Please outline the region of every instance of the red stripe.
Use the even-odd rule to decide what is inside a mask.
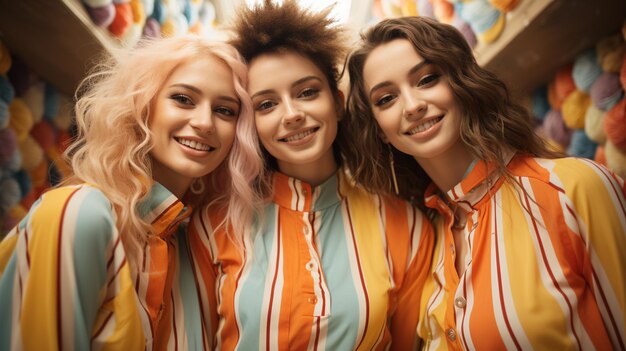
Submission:
[[[65,212],[69,203],[71,199],[77,191],[82,188],[77,188],[70,193],[63,206],[58,230],[59,234],[58,238],[57,257],[56,273],[57,293],[56,299],[57,315],[57,334],[58,350],[63,350],[62,341],[62,317],[61,290],[61,257],[63,232],[63,228],[65,216]]]
[[[549,265],[543,245],[535,218],[530,211],[530,216],[533,226],[535,235],[540,248],[542,260],[543,260],[544,266],[550,277],[552,281],[553,285],[559,292],[567,304],[570,315],[570,326],[573,333],[576,339],[578,345],[578,349],[582,349],[582,347],[573,322],[573,310],[570,301],[562,290],[557,281]],[[524,198],[529,212],[531,208],[528,193],[524,191]],[[521,185],[521,179],[520,182]]]
[[[29,244],[27,226],[24,229],[24,233],[26,249],[25,249],[27,264],[27,266],[30,270],[30,259],[29,248]]]
[[[113,315],[113,312],[109,312],[103,323],[100,327],[94,334],[91,338],[90,341],[93,342],[101,333],[105,328],[109,321]]]
[[[107,287],[111,285],[116,279],[119,274],[119,273],[126,262],[126,258],[124,258],[114,274],[111,278],[107,284]]]
[[[293,184],[294,190],[296,197],[296,203],[295,210],[298,211],[299,209],[299,203],[300,199],[298,189],[296,185],[297,185],[295,178],[292,178],[292,182]]]
[[[588,162],[590,163],[601,171],[605,176],[607,181],[611,186],[611,188],[613,191],[618,200],[620,199],[620,195],[624,195],[621,190],[617,190],[614,183],[614,179],[610,179],[612,178],[607,176],[606,175],[604,171],[600,166],[593,162]],[[626,211],[625,204],[621,201],[617,201],[620,205],[622,211],[622,215],[626,217]]]
[[[469,350],[470,349],[466,339],[465,330],[464,326],[465,326],[466,317],[467,311],[467,307],[465,307],[463,311],[463,313],[461,325],[461,338],[463,342],[465,350]],[[467,296],[467,276],[468,275],[464,274],[463,285],[463,295],[465,299]]]
[[[171,204],[156,217],[151,223],[152,224],[156,223],[159,219],[160,219],[173,207],[179,203],[179,201],[175,201]]]
[[[494,206],[494,211],[493,215],[494,221],[495,239],[495,246],[496,262],[498,285],[498,290],[500,302],[501,308],[502,306],[503,317],[508,331],[515,344],[517,349],[520,350],[522,349],[518,341],[515,336],[509,321],[504,300],[504,294],[502,290],[502,280],[500,267],[499,246],[498,239],[499,235],[498,231],[497,222],[496,206]]]
[[[363,333],[356,349],[360,348],[367,330],[369,322],[369,298],[367,292],[361,267],[360,259],[356,243],[355,232],[353,225],[352,220],[350,213],[348,200],[346,197],[345,201],[346,205],[346,211],[351,232],[355,254],[355,257],[357,261],[357,265],[359,270],[359,274],[364,295],[365,299],[365,324],[364,328]]]
[[[111,252],[111,256],[107,262],[106,267],[107,271],[113,261],[115,256],[115,252],[117,247],[121,240],[121,236],[118,236],[118,237],[113,247]]]
[[[275,289],[279,268],[280,261],[281,243],[281,228],[280,224],[277,233],[277,249],[276,268],[272,284],[269,304],[268,308],[268,312],[266,332],[266,350],[270,350],[270,337],[272,309]],[[277,223],[281,223],[280,220],[280,211],[278,214]]]
[[[320,325],[321,317],[317,316],[319,317],[316,317],[316,333],[314,347],[314,351],[317,351],[318,347],[320,330]]]

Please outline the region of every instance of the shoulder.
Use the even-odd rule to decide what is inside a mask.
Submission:
[[[512,168],[513,175],[528,179],[535,186],[545,185],[546,190],[550,188],[564,194],[569,198],[574,199],[612,197],[623,197],[624,187],[623,180],[605,167],[589,159],[570,157],[555,159],[530,158],[525,158],[517,166]]]

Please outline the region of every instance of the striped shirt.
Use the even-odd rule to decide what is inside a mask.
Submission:
[[[264,229],[253,239],[244,240],[240,250],[224,231],[213,232],[211,224],[216,222],[206,212],[193,217],[190,229],[190,244],[205,248],[204,256],[197,261],[214,267],[214,274],[203,277],[207,290],[215,287],[217,312],[205,310],[206,318],[219,319],[214,345],[221,350],[380,350],[391,348],[405,349],[415,345],[420,294],[427,274],[433,245],[433,236],[431,224],[417,209],[397,199],[384,198],[367,193],[353,184],[340,172],[316,188],[282,174],[274,174],[274,200],[265,207],[263,219]]]
[[[140,213],[152,226],[154,235],[150,236],[139,260],[143,270],[138,273],[131,272],[115,221],[115,216],[110,203],[100,190],[88,185],[59,187],[46,193],[32,207],[28,214],[0,244],[0,350],[139,350],[208,349],[206,328],[200,312],[202,300],[194,278],[194,268],[190,260],[190,249],[185,236],[186,225],[180,225],[190,213],[179,200],[161,185],[155,184],[146,200],[139,207]]]
[[[623,181],[603,167],[587,159],[566,158],[553,160],[515,156],[507,166],[518,185],[514,186],[489,172],[484,163],[479,162],[469,174],[442,198],[432,186],[426,193],[426,204],[442,214],[434,224],[437,235],[431,272],[422,297],[418,335],[425,340],[426,350],[505,350],[621,350],[625,350],[626,272],[626,189]],[[451,230],[453,213],[447,203],[464,210],[468,215],[463,237],[468,246],[468,253],[462,259],[464,272],[459,276],[455,267],[455,245]]]

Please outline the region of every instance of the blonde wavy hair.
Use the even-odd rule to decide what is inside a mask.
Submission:
[[[76,95],[77,102],[75,108],[77,136],[65,155],[74,172],[63,184],[91,183],[98,187],[112,203],[117,216],[117,224],[129,260],[132,265],[150,230],[150,224],[143,221],[138,212],[138,205],[149,192],[152,182],[152,162],[149,153],[153,146],[152,134],[148,126],[154,100],[166,81],[175,69],[186,62],[208,55],[214,56],[226,63],[232,70],[235,89],[241,105],[236,127],[236,136],[232,148],[225,161],[202,180],[206,186],[203,195],[188,197],[191,207],[200,209],[203,205],[217,206],[217,210],[224,211],[225,217],[220,226],[232,227],[237,233],[248,229],[261,202],[253,186],[257,177],[263,173],[263,163],[255,130],[252,105],[247,91],[247,68],[242,58],[232,46],[224,43],[211,41],[196,35],[142,41],[135,49],[116,52],[96,66],[94,70],[80,85]]]

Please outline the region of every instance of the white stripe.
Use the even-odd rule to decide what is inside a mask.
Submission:
[[[531,237],[537,254],[537,263],[543,283],[547,290],[553,297],[562,310],[568,335],[573,345],[578,345],[577,341],[571,326],[572,323],[577,335],[583,349],[588,350],[593,350],[593,345],[580,320],[577,297],[573,289],[568,283],[557,256],[548,233],[536,199],[529,181],[527,178],[519,178],[526,194],[529,198],[528,202],[532,218],[530,216],[527,211],[521,211],[524,215],[529,228],[533,228],[532,222],[533,218],[537,224],[537,235],[531,233]],[[547,267],[541,253],[540,240],[543,247],[547,262]],[[551,271],[558,285],[556,287],[547,270]],[[524,196],[523,191],[519,196]],[[568,307],[568,300],[571,307]],[[569,211],[563,211],[564,214]],[[562,292],[559,292],[559,287]]]
[[[94,339],[91,343],[91,347],[93,351],[99,351],[105,346],[106,342],[111,335],[115,332],[116,322],[116,317],[115,313],[111,312],[111,317],[107,321],[105,325],[103,326],[101,331],[97,338]]]
[[[409,257],[407,259],[407,267],[405,267],[405,271],[408,267],[415,258],[419,249],[420,242],[421,242],[424,223],[424,218],[421,212],[412,206],[407,205],[407,214],[409,229],[413,228],[413,231],[408,234],[412,236],[411,249],[409,253]]]
[[[241,341],[241,335],[243,330],[243,326],[238,318],[241,314],[240,307],[240,302],[242,289],[241,288],[249,276],[254,263],[253,262],[253,255],[247,254],[250,252],[254,252],[254,243],[249,240],[252,239],[248,236],[244,236],[243,241],[242,265],[240,269],[241,273],[237,281],[237,277],[233,277],[236,281],[236,287],[233,298],[234,310],[233,316],[239,333],[239,339],[234,349],[238,349]],[[223,288],[227,279],[227,275],[223,270],[220,264],[220,269],[218,277],[217,290],[217,311],[221,310],[223,298]],[[217,333],[218,334],[216,349],[220,351],[222,342],[222,332],[225,325],[225,318],[219,318],[219,323]],[[215,257],[214,259],[220,255],[216,246]],[[214,243],[213,237],[211,240]]]
[[[146,303],[147,286],[149,281],[149,274],[137,271],[133,274],[131,269],[131,275],[132,279],[131,283],[134,288],[138,278],[139,282],[136,290],[137,294],[135,295],[138,312],[140,318],[143,331],[146,338],[146,349],[152,349],[153,337],[150,323],[150,319],[148,309]],[[145,250],[142,250],[138,258],[139,270],[143,270],[143,260],[145,255],[145,266],[149,271],[151,254],[149,245],[146,244]]]
[[[151,223],[162,213],[169,207],[176,202],[179,201],[177,197],[172,194],[173,195],[170,195],[164,200],[155,208],[146,214],[142,219],[148,223]]]

